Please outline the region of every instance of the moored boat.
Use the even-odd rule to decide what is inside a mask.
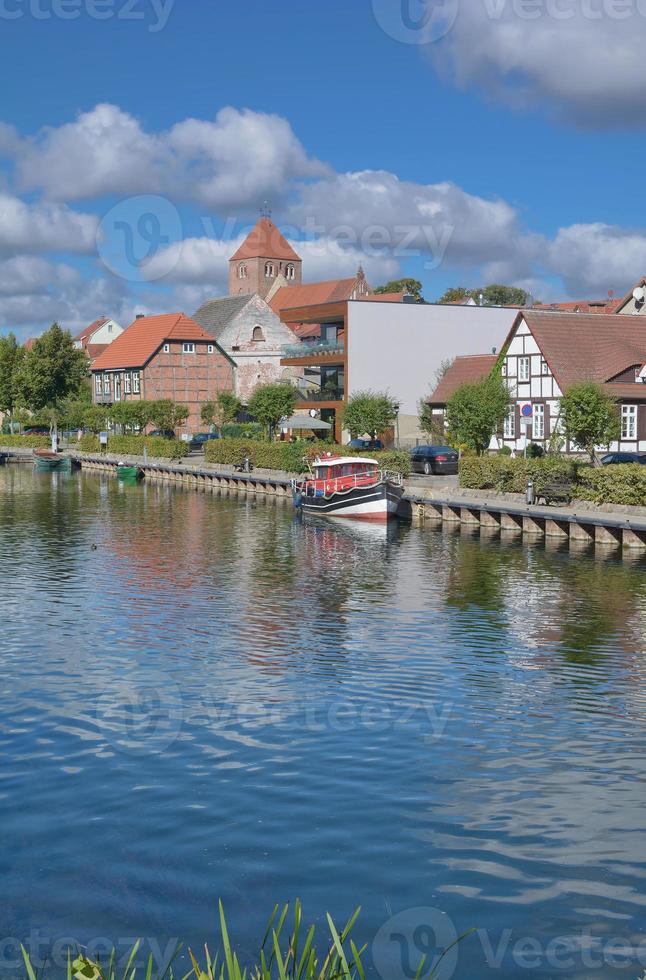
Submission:
[[[144,474],[142,469],[135,465],[118,464],[117,469],[117,476],[119,480],[128,481],[137,481],[143,478]]]
[[[396,517],[404,490],[401,476],[382,471],[375,460],[355,457],[337,457],[330,454],[315,460],[311,465],[311,474],[309,478],[292,481],[294,505],[305,513],[357,519],[376,522],[385,522]]]
[[[50,450],[44,449],[35,449],[33,452],[34,461],[37,469],[43,471],[60,471],[71,472],[73,463],[71,457],[58,454]]]

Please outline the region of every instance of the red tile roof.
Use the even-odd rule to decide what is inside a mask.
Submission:
[[[92,334],[109,321],[109,317],[104,317],[96,320],[91,324],[75,336],[75,340],[81,341],[92,336]]]
[[[346,279],[342,279],[299,285],[280,287],[270,301],[269,304],[276,314],[283,310],[335,302],[340,302],[350,299],[357,283],[357,276]]]
[[[616,306],[616,300],[583,301],[561,302],[549,304],[534,304],[533,310],[541,312],[545,311],[587,313],[612,313]]]
[[[429,399],[430,404],[446,404],[451,397],[460,386],[469,383],[474,383],[482,380],[489,375],[497,363],[498,357],[494,355],[474,355],[470,356],[457,356],[442,378]]]
[[[123,368],[142,368],[166,340],[215,342],[212,336],[183,312],[153,316],[141,317],[135,320],[125,331],[114,340],[92,365],[92,370],[113,370]]]
[[[639,382],[634,383],[607,383],[603,385],[605,391],[611,396],[624,401],[632,400],[637,401],[646,400],[646,384]]]
[[[280,259],[290,261],[300,261],[300,257],[295,251],[280,231],[269,218],[262,216],[245,240],[231,258],[232,261],[254,258]]]
[[[402,292],[382,294],[380,293],[373,293],[359,297],[359,300],[364,301],[378,302],[395,303],[404,303],[404,298],[407,294],[403,291]]]
[[[88,344],[85,349],[86,353],[92,362],[96,359],[108,348],[109,344]]]
[[[641,318],[607,314],[553,313],[527,310],[518,315],[509,337],[513,336],[521,316],[525,320],[531,331],[560,387],[563,391],[573,384],[585,380],[606,382],[636,364],[642,365],[646,360],[646,333]]]

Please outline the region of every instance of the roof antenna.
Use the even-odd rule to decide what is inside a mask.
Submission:
[[[260,214],[261,218],[265,218],[270,219],[272,215],[272,211],[268,201],[265,201],[260,209]]]

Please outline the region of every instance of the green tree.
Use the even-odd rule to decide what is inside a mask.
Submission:
[[[596,446],[606,447],[620,436],[620,425],[615,400],[604,392],[600,386],[591,381],[585,381],[572,386],[561,399],[560,414],[563,430],[567,438],[582,448],[589,456],[592,463],[597,464]]]
[[[87,357],[83,351],[76,349],[70,333],[54,323],[50,329],[36,339],[32,347],[22,358],[16,376],[19,398],[31,411],[45,413],[55,438],[57,431],[58,423],[65,400],[79,395],[89,373]]]
[[[278,382],[258,386],[253,392],[248,403],[248,411],[259,424],[267,426],[270,440],[274,431],[280,420],[293,414],[296,402],[296,390],[291,384]]]
[[[445,293],[439,298],[438,303],[443,304],[456,303],[467,299],[472,294],[464,287],[451,287],[445,291]]]
[[[19,405],[19,397],[18,376],[21,363],[26,351],[18,345],[15,335],[11,332],[5,336],[0,338],[0,411],[8,415],[10,420],[13,421],[14,412]]]
[[[105,430],[107,425],[108,415],[107,407],[99,405],[86,406],[83,416],[82,427],[87,429],[95,435]]]
[[[356,393],[349,401],[344,410],[342,420],[343,428],[349,431],[353,439],[367,435],[374,439],[394,424],[399,412],[399,406],[393,398],[387,393],[374,392],[369,390]]]
[[[211,427],[215,426],[220,430],[222,426],[234,422],[242,409],[242,404],[238,398],[232,392],[225,391],[218,393],[216,400],[207,402],[202,406],[201,413],[201,419],[202,423]]]
[[[521,288],[499,284],[490,284],[490,285],[474,289],[467,289],[463,287],[448,288],[438,302],[442,304],[457,302],[472,298],[478,305],[493,306],[525,306],[529,298],[529,294]]]
[[[446,412],[446,420],[453,439],[459,443],[464,443],[480,454],[486,451],[494,434],[500,430],[508,414],[511,401],[509,391],[502,377],[497,371],[482,381],[463,385],[456,390],[447,403]]]
[[[374,289],[374,294],[406,293],[412,295],[417,302],[421,303],[425,302],[422,295],[422,283],[416,279],[410,278],[401,278],[403,279],[391,281]]]
[[[190,414],[188,406],[176,403],[167,399],[162,399],[149,403],[148,418],[150,422],[160,429],[175,430],[185,423]]]

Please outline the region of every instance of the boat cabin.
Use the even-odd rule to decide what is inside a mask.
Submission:
[[[376,461],[362,458],[339,458],[331,457],[327,459],[317,459],[313,465],[313,473],[316,480],[338,479],[344,477],[369,476],[374,477],[377,467]]]

